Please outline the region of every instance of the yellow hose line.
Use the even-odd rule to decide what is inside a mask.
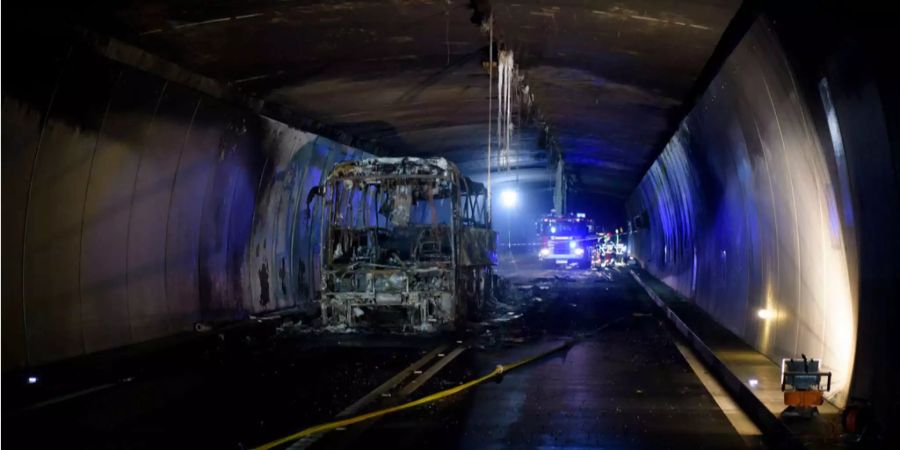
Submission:
[[[267,450],[318,433],[332,430],[415,407],[442,399],[459,393],[509,371],[571,346],[573,342],[567,342],[551,349],[524,359],[505,365],[499,365],[490,373],[455,387],[444,390],[407,403],[374,411],[349,418],[325,423],[307,428],[298,432],[256,447],[254,450]]]

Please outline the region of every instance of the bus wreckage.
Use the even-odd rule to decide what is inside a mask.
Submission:
[[[376,158],[338,163],[319,189],[323,210],[321,266],[322,286],[321,309],[325,326],[388,328],[429,332],[453,329],[464,321],[470,310],[480,308],[489,294],[492,266],[496,263],[495,236],[488,223],[488,209],[485,186],[461,175],[457,167],[443,158]]]

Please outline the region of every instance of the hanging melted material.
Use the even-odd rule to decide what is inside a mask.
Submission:
[[[487,205],[484,186],[462,176],[456,166],[442,158],[378,158],[340,163],[332,170],[320,192],[325,211],[323,215],[321,264],[323,281],[322,310],[324,323],[329,326],[395,328],[427,331],[452,328],[464,319],[469,307],[479,307],[487,294],[485,290],[495,260],[495,234],[487,225]]]
[[[497,122],[498,143],[500,148],[500,168],[509,170],[511,166],[510,140],[512,128],[512,110],[511,106],[513,93],[517,91],[513,85],[518,82],[516,70],[512,51],[507,50],[499,51],[498,58],[498,96],[499,100]]]

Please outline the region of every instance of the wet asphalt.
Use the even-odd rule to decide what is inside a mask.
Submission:
[[[55,386],[45,392],[5,378],[3,414],[3,444],[11,448],[248,448],[333,418],[337,413],[438,345],[463,346],[467,349],[410,397],[415,398],[457,385],[509,363],[564,342],[574,343],[569,349],[512,371],[462,394],[404,412],[329,433],[306,447],[316,449],[373,449],[723,449],[746,447],[676,348],[674,338],[644,293],[624,269],[598,271],[544,269],[526,260],[507,264],[496,291],[504,301],[476,319],[465,331],[454,335],[422,337],[353,333],[327,336],[287,321],[276,321],[228,333],[211,332],[203,341],[148,355],[136,350],[118,359],[92,360],[43,372],[40,383]]]
[[[524,263],[513,273],[507,273],[515,289],[528,293],[521,317],[498,328],[484,328],[480,343],[457,365],[457,380],[449,380],[448,384],[489,372],[496,364],[514,361],[566,340],[575,340],[572,348],[504,375],[499,382],[490,381],[459,397],[380,420],[351,441],[323,440],[314,448],[477,449],[736,449],[747,447],[675,347],[672,334],[645,294],[624,269],[597,272],[547,270]]]

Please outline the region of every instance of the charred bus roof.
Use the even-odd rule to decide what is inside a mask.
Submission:
[[[335,180],[359,180],[375,182],[385,179],[406,179],[411,181],[416,179],[427,178],[446,179],[453,183],[459,183],[460,193],[467,195],[477,195],[486,192],[485,185],[462,175],[456,165],[442,157],[425,158],[411,157],[383,157],[341,162],[336,164],[328,177],[327,182]]]

